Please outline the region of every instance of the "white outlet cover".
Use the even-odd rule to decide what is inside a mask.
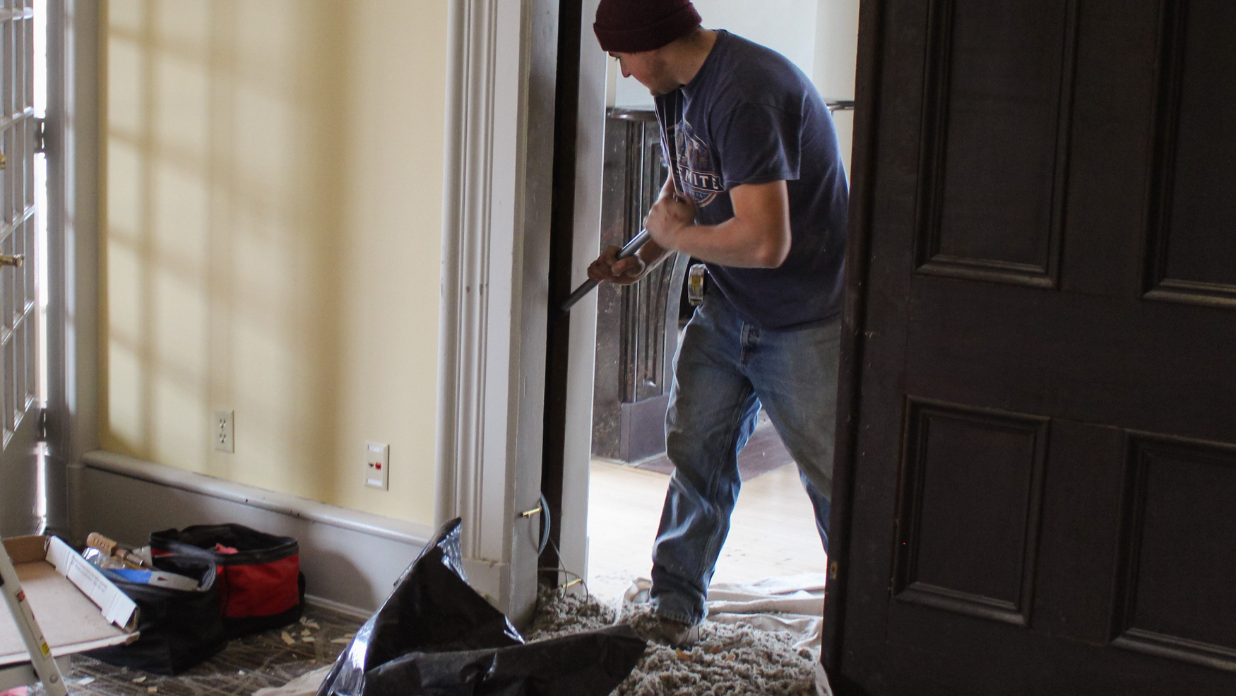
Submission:
[[[214,410],[211,425],[210,434],[214,450],[229,453],[235,453],[234,436],[234,410]]]
[[[372,442],[367,442],[365,450],[365,486],[389,491],[389,444]]]

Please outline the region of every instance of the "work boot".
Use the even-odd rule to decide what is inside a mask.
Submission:
[[[700,624],[690,625],[664,617],[654,616],[652,621],[648,623],[646,628],[643,632],[648,640],[673,647],[679,647],[688,646],[699,641],[700,637]]]

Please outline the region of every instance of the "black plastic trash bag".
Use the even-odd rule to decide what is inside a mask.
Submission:
[[[466,583],[460,549],[460,519],[448,521],[398,581],[392,594],[360,629],[320,687],[317,696],[541,696],[602,696],[611,692],[631,671],[646,649],[646,643],[625,626],[528,644],[506,618]]]
[[[645,651],[646,644],[629,625],[619,626],[505,648],[437,653],[413,653],[381,666],[367,675],[364,696],[407,696],[411,694],[431,694],[435,696],[454,696],[458,694],[497,696],[585,696],[609,694],[627,677]]]
[[[523,638],[502,614],[471,588],[464,579],[459,538],[460,519],[455,519],[445,525],[397,582],[394,590],[375,614],[362,625],[319,689],[319,696],[360,696],[365,693],[366,673],[394,659],[415,651],[456,650],[504,647],[523,643]]]

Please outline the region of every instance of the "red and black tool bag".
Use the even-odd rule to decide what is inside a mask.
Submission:
[[[151,533],[152,554],[193,554],[210,558],[217,567],[216,585],[218,589],[225,633],[230,638],[286,625],[298,620],[302,615],[304,600],[304,578],[299,569],[299,548],[295,538],[271,535],[237,524],[191,526],[179,531],[173,529]]]

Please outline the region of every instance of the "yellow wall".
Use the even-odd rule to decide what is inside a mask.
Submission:
[[[446,6],[441,0],[109,0],[105,27],[105,198],[103,447],[220,478],[419,523],[432,523],[446,48]],[[365,440],[391,444],[390,492],[362,487]],[[214,452],[209,434],[213,409],[235,409],[235,454]]]

